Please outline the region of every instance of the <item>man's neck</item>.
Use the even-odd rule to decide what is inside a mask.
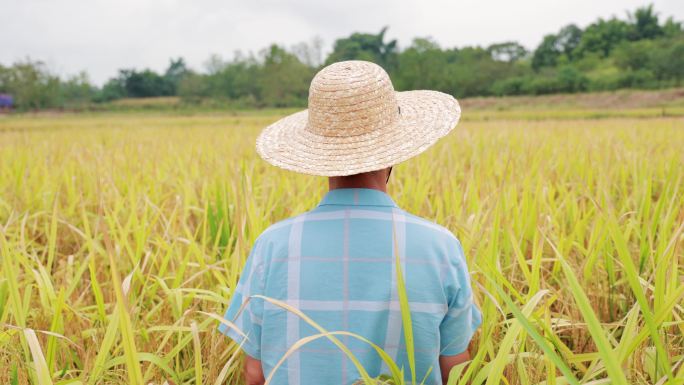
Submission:
[[[386,188],[391,168],[387,168],[385,169],[377,170],[359,174],[344,176],[329,177],[329,190],[348,188],[359,188],[372,189],[387,193]]]
[[[346,188],[362,188],[378,190],[385,193],[387,192],[386,185],[385,181],[371,178],[356,178],[355,179],[356,175],[348,177],[337,177],[329,178],[329,190],[341,189]],[[357,175],[362,176],[363,174]]]

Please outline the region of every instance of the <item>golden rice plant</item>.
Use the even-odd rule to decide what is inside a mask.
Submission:
[[[0,125],[0,383],[17,384],[241,383],[239,348],[215,331],[252,243],[269,224],[314,207],[326,190],[326,180],[279,171],[258,159],[253,144],[259,130],[280,115],[271,111],[263,113],[181,115],[119,114],[3,117]],[[475,114],[431,150],[395,169],[388,189],[402,208],[445,225],[460,238],[467,256],[477,300],[483,311],[484,323],[475,338],[471,363],[454,368],[449,384],[684,384],[684,120],[637,112],[601,115],[531,111],[512,114]],[[425,373],[412,373],[411,368],[393,368],[419,383]],[[340,331],[321,331],[310,339],[341,336]],[[388,373],[385,382],[396,381],[396,373]]]

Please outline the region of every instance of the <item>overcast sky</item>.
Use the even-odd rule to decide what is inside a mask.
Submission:
[[[0,0],[0,63],[6,65],[27,57],[45,61],[53,71],[61,75],[70,75],[85,69],[97,84],[102,84],[120,68],[149,68],[159,71],[165,70],[170,57],[182,56],[191,67],[200,71],[210,55],[215,53],[229,59],[236,50],[256,52],[274,42],[288,47],[319,35],[328,51],[336,38],[343,37],[355,31],[376,32],[383,26],[389,26],[388,37],[398,39],[401,47],[408,46],[414,37],[431,37],[444,47],[487,44],[515,39],[529,48],[536,46],[546,33],[556,32],[563,25],[574,22],[582,28],[599,17],[607,18],[614,15],[624,18],[627,12],[645,4],[649,0],[450,0],[427,0],[409,1],[387,0],[241,0]],[[652,3],[663,19],[669,15],[684,21],[684,0],[656,0]]]

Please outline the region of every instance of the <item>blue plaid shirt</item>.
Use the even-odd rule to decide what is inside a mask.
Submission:
[[[242,347],[247,354],[261,361],[266,377],[288,348],[300,339],[318,332],[295,314],[257,298],[251,299],[242,312],[237,312],[248,297],[257,294],[283,301],[301,310],[328,331],[349,331],[365,337],[384,349],[410,377],[396,283],[393,223],[412,316],[417,378],[422,379],[431,368],[425,384],[441,384],[438,355],[454,355],[464,352],[481,321],[480,311],[473,303],[469,276],[460,242],[447,229],[400,210],[387,194],[373,189],[337,189],[329,192],[314,210],[272,225],[255,242],[225,316],[248,336]],[[302,346],[275,372],[273,384],[305,385],[351,384],[360,377],[355,367],[339,348],[324,337]],[[373,348],[358,339],[343,336],[339,338],[356,356],[371,376],[390,372]],[[219,330],[240,344],[244,337],[221,324]]]

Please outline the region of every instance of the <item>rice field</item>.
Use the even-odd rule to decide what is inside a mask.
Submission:
[[[253,145],[259,130],[283,113],[203,113],[195,115],[140,113],[0,117],[0,384],[241,384],[241,358],[235,345],[217,332],[217,316],[224,312],[252,242],[269,224],[312,208],[327,189],[326,179],[299,175],[273,168],[258,158]],[[593,384],[684,384],[684,118],[655,113],[611,114],[595,120],[575,111],[538,118],[537,112],[467,117],[452,134],[422,155],[395,168],[388,190],[402,208],[448,227],[461,239],[470,267],[476,299],[483,312],[484,322],[472,345],[472,360],[467,367],[458,367],[449,380],[454,384]]]

